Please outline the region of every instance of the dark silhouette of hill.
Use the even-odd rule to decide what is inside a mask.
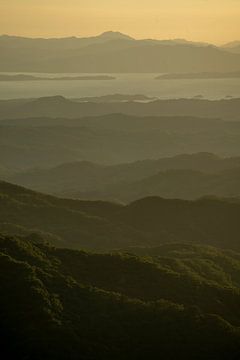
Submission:
[[[43,192],[55,194],[68,197],[83,198],[116,200],[128,202],[149,195],[157,195],[165,197],[185,198],[186,199],[197,198],[205,195],[232,196],[240,196],[239,179],[240,158],[221,158],[215,155],[207,153],[200,153],[198,154],[180,155],[170,158],[164,158],[157,160],[143,160],[138,162],[107,166],[88,162],[82,162],[66,163],[50,169],[31,169],[8,176],[9,180],[14,183]]]
[[[160,100],[140,103],[136,101],[105,103],[95,103],[94,101],[80,102],[68,99],[61,96],[54,96],[52,97],[46,97],[21,101],[2,100],[0,103],[0,119],[39,117],[53,117],[78,118],[84,116],[96,116],[110,114],[124,114],[138,116],[188,116],[221,118],[227,120],[239,120],[240,99],[209,100],[197,99],[182,99]]]
[[[112,203],[97,201],[81,201],[66,199],[60,199],[55,197],[34,192],[21,187],[4,182],[0,182],[0,204],[1,224],[2,228],[10,229],[14,235],[20,229],[21,234],[30,229],[30,232],[41,232],[48,233],[57,246],[91,249],[100,250],[98,251],[135,246],[157,246],[162,243],[167,243],[177,241],[194,242],[213,245],[219,247],[240,250],[239,235],[240,230],[239,217],[240,201],[207,198],[194,201],[164,199],[156,197],[150,197],[142,199],[125,206]]]
[[[124,34],[112,32],[107,32],[99,36],[87,38],[78,38],[74,37],[59,39],[39,39],[4,36],[0,36],[0,50],[2,55],[0,61],[0,71],[31,72],[77,72],[98,73],[145,72],[192,72],[215,71],[235,71],[240,70],[240,55],[225,50],[212,45],[190,42],[182,40],[174,40],[160,41],[148,39],[144,40],[136,40]]]
[[[228,254],[212,248],[185,247],[181,258],[181,251],[177,245],[170,250],[159,258],[157,262],[152,258],[145,259],[130,255],[99,255],[76,251],[53,248],[33,236],[26,237],[0,237],[1,274],[0,278],[1,294],[0,300],[1,338],[1,351],[5,358],[66,359],[125,359],[153,357],[158,353],[162,358],[175,359],[177,354],[178,359],[194,358],[198,360],[209,359],[236,359],[239,354],[240,335],[238,328],[240,320],[239,307],[239,283],[235,279],[239,271],[239,254],[235,253]],[[209,279],[203,278],[206,270],[209,274]],[[193,260],[189,256],[189,251],[193,256]]]
[[[163,230],[174,239],[183,241],[187,239],[193,239],[198,242],[203,243],[207,243],[211,237],[209,244],[226,247],[226,232],[231,231],[231,248],[237,246],[238,241],[233,239],[238,232],[237,228],[236,219],[239,205],[239,201],[227,202],[227,207],[225,200],[218,199],[204,198],[194,202],[174,199],[170,200],[157,197],[149,197],[135,201],[128,205],[120,215],[121,220],[139,230],[155,235]],[[226,230],[225,224],[221,224],[228,219],[228,230]]]

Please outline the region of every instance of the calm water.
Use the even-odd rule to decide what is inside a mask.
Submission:
[[[155,77],[160,74],[108,74],[115,76],[117,80],[101,81],[88,80],[70,81],[40,81],[6,82],[0,81],[0,99],[37,97],[44,96],[61,95],[66,97],[77,98],[87,96],[96,96],[119,93],[124,94],[142,94],[162,98],[186,98],[200,95],[205,98],[214,99],[224,98],[227,96],[240,97],[240,79],[228,79],[186,80],[155,80]],[[32,74],[38,76],[62,76],[86,75],[88,74]]]

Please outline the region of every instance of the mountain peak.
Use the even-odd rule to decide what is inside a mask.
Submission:
[[[110,31],[106,31],[99,35],[99,37],[104,38],[111,40],[117,39],[134,40],[133,38],[127,35],[120,32]]]

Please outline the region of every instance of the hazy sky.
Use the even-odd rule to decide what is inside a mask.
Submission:
[[[240,40],[240,0],[0,0],[0,33],[30,36],[58,37],[63,36],[84,36],[95,35],[108,30],[120,31],[138,38],[186,38],[190,40],[201,40],[216,43],[222,43],[234,40]]]

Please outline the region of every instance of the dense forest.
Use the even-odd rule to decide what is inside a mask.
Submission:
[[[113,359],[144,358],[157,356],[172,359],[183,358],[206,359],[235,359],[239,358],[240,334],[239,330],[240,318],[239,306],[240,298],[239,286],[240,264],[240,255],[231,251],[221,251],[210,247],[181,244],[166,245],[154,250],[154,255],[141,249],[141,257],[125,253],[102,255],[73,250],[59,249],[52,247],[39,237],[32,236],[8,237],[2,235],[0,239],[1,275],[1,295],[0,299],[1,313],[1,330],[2,353],[4,358],[33,359]]]

